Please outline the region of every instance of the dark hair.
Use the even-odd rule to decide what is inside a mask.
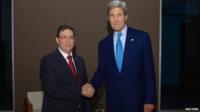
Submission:
[[[75,29],[69,25],[60,25],[57,29],[56,37],[59,37],[60,32],[65,30],[68,29],[72,31],[75,37]]]

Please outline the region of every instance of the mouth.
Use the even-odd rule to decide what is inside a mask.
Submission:
[[[114,26],[118,26],[120,24],[115,23],[117,24],[113,24]]]
[[[66,44],[63,46],[67,47],[71,47],[73,45]]]

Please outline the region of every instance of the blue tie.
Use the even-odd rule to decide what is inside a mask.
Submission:
[[[115,56],[116,62],[118,69],[119,73],[121,73],[122,64],[123,56],[123,48],[121,40],[122,33],[120,31],[117,35],[117,39],[116,48],[116,55]]]

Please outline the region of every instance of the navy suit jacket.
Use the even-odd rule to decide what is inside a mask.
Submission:
[[[102,82],[105,81],[106,87],[106,108],[108,112],[143,112],[144,104],[156,104],[156,90],[155,77],[153,57],[152,53],[151,42],[149,36],[146,32],[141,31],[128,27],[127,31],[127,35],[125,45],[123,61],[122,66],[122,72],[119,74],[116,63],[115,58],[113,43],[113,32],[105,38],[99,42],[98,53],[98,67],[91,81],[91,85],[92,84],[96,90],[101,86]]]
[[[75,79],[66,61],[59,51],[57,48],[55,51],[47,55],[43,58],[42,57],[40,68],[40,75],[42,86],[44,90],[44,96],[43,101],[42,112],[86,112],[85,108],[89,108],[84,106],[88,106],[88,102],[86,101],[84,97],[81,96],[81,86],[85,83],[87,82],[87,76],[85,64],[83,58],[80,57],[76,55],[73,57],[76,67],[78,74],[78,80]]]

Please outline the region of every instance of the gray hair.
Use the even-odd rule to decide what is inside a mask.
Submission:
[[[107,5],[107,15],[109,13],[110,9],[117,7],[122,8],[124,12],[125,16],[127,13],[127,5],[125,1],[119,0],[111,0]]]

